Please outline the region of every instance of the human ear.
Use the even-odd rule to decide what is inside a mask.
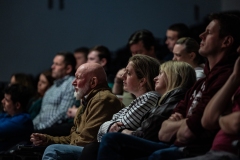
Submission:
[[[233,44],[234,40],[232,36],[226,36],[223,41],[223,44],[222,44],[224,48],[227,47],[228,47]]]
[[[107,63],[107,59],[106,58],[102,58],[100,63],[102,67],[106,65]]]
[[[16,109],[20,110],[19,109],[21,108],[21,104],[18,102],[16,102],[15,105]]]
[[[192,60],[193,62],[194,58],[195,60],[196,54],[195,52],[191,52],[189,55],[191,61]]]
[[[92,77],[91,81],[90,82],[90,87],[93,88],[97,86],[98,82],[98,81],[97,77]]]
[[[67,65],[66,68],[66,73],[69,74],[71,73],[72,69],[73,69],[71,65]]]
[[[144,85],[147,81],[145,77],[143,78],[141,78],[140,81],[140,86],[144,86]]]

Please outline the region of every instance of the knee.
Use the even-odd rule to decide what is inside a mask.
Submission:
[[[46,148],[44,152],[50,151],[51,152],[55,151],[55,147],[56,148],[58,144],[54,144],[50,145]]]
[[[49,145],[45,150],[42,157],[42,160],[51,160],[52,158],[56,158],[57,154],[56,153],[56,148],[57,144],[52,144],[54,145]]]
[[[119,133],[109,133],[105,134],[102,138],[102,141],[108,142],[109,141],[117,140],[122,137],[120,136],[123,134]]]

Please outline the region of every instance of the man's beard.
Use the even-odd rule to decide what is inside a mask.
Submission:
[[[84,97],[82,96],[85,96],[89,88],[89,87],[90,86],[86,85],[82,88],[76,88],[79,90],[74,92],[74,97],[77,99],[75,100],[80,100],[80,99]]]

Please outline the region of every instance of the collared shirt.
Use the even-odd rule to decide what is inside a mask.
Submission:
[[[55,80],[53,85],[46,92],[43,98],[42,106],[40,112],[35,118],[33,121],[34,127],[34,129],[38,130],[47,128],[57,123],[60,123],[67,118],[66,115],[68,108],[72,107],[75,101],[74,94],[74,86],[72,86],[72,83],[74,79],[74,77],[68,75],[61,79]]]

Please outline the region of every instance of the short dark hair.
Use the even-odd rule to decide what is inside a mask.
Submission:
[[[80,52],[84,54],[85,59],[87,59],[88,54],[89,52],[89,48],[85,47],[78,47],[80,48],[76,48],[74,51],[74,53],[76,53]]]
[[[72,69],[70,74],[72,75],[76,74],[75,73],[76,60],[72,52],[62,51],[60,52],[59,52],[55,55],[63,56],[64,58],[64,60],[65,66],[70,65],[71,65]]]
[[[106,46],[100,45],[96,45],[98,46],[94,46],[90,51],[91,53],[91,51],[95,51],[99,52],[98,56],[100,60],[104,58],[107,60],[106,66],[108,69],[111,63],[111,54],[109,50]]]
[[[240,44],[240,18],[237,16],[233,14],[222,12],[218,13],[213,13],[209,15],[209,18],[212,22],[212,20],[216,20],[218,21],[220,25],[220,29],[219,34],[220,38],[222,38],[229,35],[233,37],[234,41],[232,47],[231,46],[231,51],[236,51]]]
[[[186,24],[182,23],[177,23],[170,25],[168,28],[168,30],[172,30],[178,32],[178,38],[185,37],[190,37],[191,35],[190,34],[190,30],[188,26]]]
[[[179,39],[178,39],[176,43],[176,44],[185,45],[185,49],[187,53],[189,53],[194,52],[196,56],[195,55],[194,62],[197,63],[198,65],[204,63],[205,63],[205,61],[204,57],[201,56],[198,51],[199,51],[199,47],[200,47],[198,43],[195,39],[188,37],[183,37]]]
[[[4,91],[5,94],[7,94],[11,95],[11,101],[12,99],[13,103],[15,103],[19,102],[21,105],[22,110],[24,110],[25,111],[29,101],[31,97],[31,94],[28,88],[27,87],[20,84],[13,84],[8,86],[7,86]]]
[[[136,44],[141,41],[142,41],[143,44],[145,49],[148,50],[150,50],[153,45],[155,50],[156,50],[156,41],[154,36],[152,32],[148,30],[144,29],[143,30],[139,30],[134,32],[130,37],[128,41],[128,45],[131,46],[132,44]]]

